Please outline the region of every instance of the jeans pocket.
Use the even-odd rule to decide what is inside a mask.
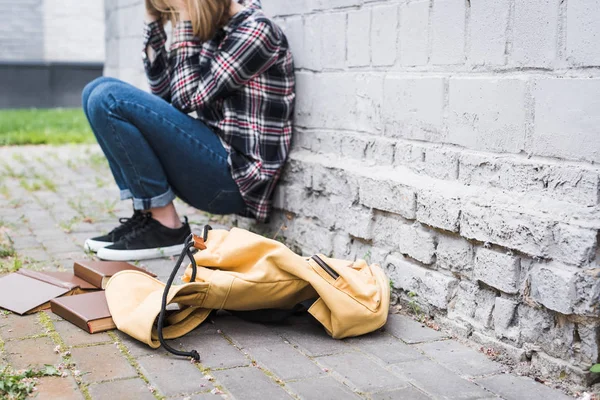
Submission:
[[[215,196],[208,204],[207,209],[208,212],[218,214],[228,214],[233,212],[230,210],[237,208],[236,206],[239,202],[240,195],[239,191],[231,190],[220,190]]]

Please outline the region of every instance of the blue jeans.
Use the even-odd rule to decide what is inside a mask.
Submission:
[[[82,94],[83,109],[97,140],[108,160],[111,171],[121,192],[121,199],[133,199],[134,210],[143,210],[168,205],[176,196],[196,208],[216,214],[241,213],[246,207],[237,185],[231,175],[228,163],[228,154],[217,135],[202,122],[183,113],[162,99],[114,78],[101,77],[88,84]]]

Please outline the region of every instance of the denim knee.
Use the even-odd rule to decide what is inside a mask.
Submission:
[[[103,86],[108,83],[115,82],[120,82],[118,79],[110,77],[99,77],[88,83],[84,88],[82,92],[82,106],[85,114],[88,115],[89,100],[92,94],[95,90],[101,86]]]

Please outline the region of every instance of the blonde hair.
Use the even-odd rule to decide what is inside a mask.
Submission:
[[[212,38],[216,34],[217,30],[221,28],[226,24],[228,17],[228,12],[231,5],[231,0],[186,0],[191,21],[194,35],[202,41],[206,41]],[[170,20],[173,25],[175,25],[177,15],[169,0],[150,0],[153,7],[161,13],[163,22]]]

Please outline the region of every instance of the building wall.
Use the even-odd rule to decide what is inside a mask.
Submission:
[[[548,376],[566,375],[589,383],[589,366],[600,361],[600,250],[598,246],[600,223],[600,23],[600,4],[594,0],[414,0],[263,0],[265,11],[283,26],[295,54],[298,98],[296,111],[294,148],[276,195],[276,212],[268,229],[307,255],[319,252],[343,258],[363,257],[384,265],[400,298],[417,304],[437,323],[479,343],[501,350]],[[107,73],[145,86],[139,58],[142,0],[107,0]]]
[[[103,63],[105,55],[104,8],[103,0],[0,0],[0,62],[12,61],[25,62],[72,62]]]

